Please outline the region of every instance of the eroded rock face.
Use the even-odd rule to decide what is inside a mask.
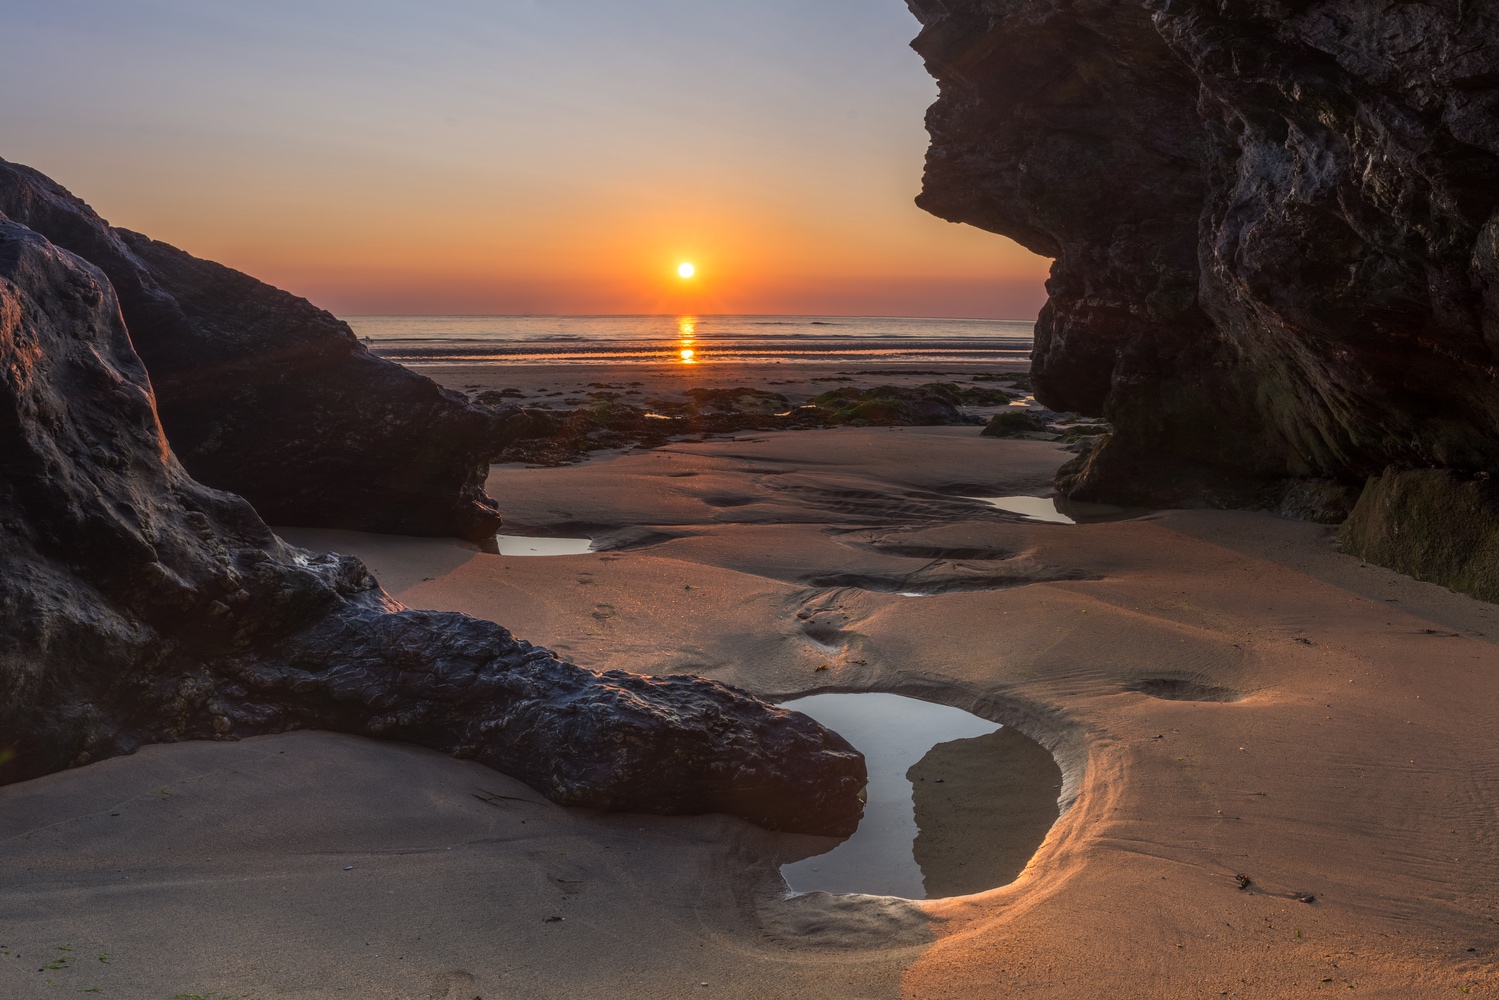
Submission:
[[[478,760],[520,778],[560,803],[663,813],[728,812],[774,828],[829,834],[849,834],[859,818],[864,761],[845,741],[800,714],[778,710],[728,686],[693,677],[590,672],[518,639],[498,625],[456,614],[409,611],[390,600],[356,559],[305,552],[282,543],[241,497],[205,487],[187,475],[163,436],[145,367],[133,349],[112,287],[104,273],[24,227],[0,218],[0,775],[0,782],[29,778],[164,740],[223,738],[310,727],[400,739]]]
[[[100,268],[114,287],[133,341],[155,388],[161,420],[182,463],[200,482],[245,496],[272,523],[418,535],[448,535],[479,541],[494,535],[501,521],[496,506],[482,489],[489,462],[508,442],[511,411],[484,411],[421,375],[370,354],[343,322],[304,300],[243,274],[132,232],[111,227],[81,200],[33,169],[0,160],[0,212]]]
[[[1033,377],[1039,400],[1054,408],[1108,417],[1116,430],[1100,447],[1065,470],[1058,483],[1075,498],[1151,504],[1273,505],[1287,480],[1322,477],[1355,484],[1391,465],[1495,469],[1499,456],[1499,14],[1492,5],[1444,0],[909,0],[925,28],[914,44],[941,86],[927,121],[932,140],[920,206],[942,217],[999,232],[1054,260],[1047,304],[1037,322]]]

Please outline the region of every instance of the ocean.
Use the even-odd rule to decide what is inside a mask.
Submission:
[[[977,362],[1027,359],[1032,347],[1032,321],[885,317],[762,316],[744,315],[655,316],[343,316],[357,335],[381,355],[411,366],[489,361],[510,364],[637,364],[690,361],[705,363],[765,363],[778,361],[869,362]]]

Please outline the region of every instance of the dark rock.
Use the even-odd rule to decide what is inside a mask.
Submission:
[[[524,397],[525,393],[521,390],[513,388],[506,388],[499,390],[490,390],[477,393],[474,397],[474,401],[481,404],[498,407],[506,405],[510,400]]]
[[[1032,414],[1021,410],[999,412],[991,418],[981,432],[981,436],[1002,437],[1016,437],[1032,433],[1045,433],[1048,429],[1044,421]]]
[[[1110,433],[1110,428],[1105,424],[1081,424],[1062,428],[1062,444],[1072,444],[1089,440]]]
[[[941,88],[926,120],[932,139],[920,205],[936,215],[1002,233],[1055,260],[1036,330],[1033,377],[1037,398],[1047,406],[1108,418],[1115,431],[1058,481],[1077,498],[1125,503],[1274,506],[1287,481],[1321,477],[1355,485],[1389,465],[1496,469],[1499,451],[1499,11],[1487,4],[1382,0],[1003,0],[910,0],[924,27],[915,44]]]
[[[723,412],[773,414],[786,411],[792,405],[785,395],[765,390],[743,387],[732,387],[727,389],[693,388],[686,390],[685,395],[702,408]]]
[[[1292,482],[1288,487],[1277,508],[1277,512],[1283,516],[1327,524],[1340,524],[1349,516],[1359,498],[1359,490],[1345,483],[1330,479],[1310,479]]]
[[[812,404],[825,411],[827,422],[833,425],[858,422],[882,426],[936,426],[969,422],[957,409],[955,394],[941,390],[935,391],[928,387],[906,388],[886,384],[868,389],[844,388],[830,390],[813,397]]]
[[[994,405],[1009,398],[1001,390],[961,387],[948,383],[932,383],[913,388],[882,386],[866,389],[844,387],[819,394],[805,405],[794,405],[785,394],[745,387],[687,389],[680,398],[651,398],[648,409],[607,392],[589,394],[600,397],[557,416],[550,424],[533,422],[500,455],[500,461],[556,465],[574,461],[596,450],[633,447],[653,447],[690,435],[719,435],[739,432],[820,428],[844,425],[923,426],[972,423],[976,421],[959,410],[958,405]],[[841,377],[811,379],[815,381],[848,381]]]
[[[162,434],[146,369],[135,352],[105,273],[17,224],[0,222],[0,571],[0,782],[26,779],[161,741],[239,737],[308,727],[400,739],[477,760],[522,779],[560,803],[671,814],[725,811],[770,827],[833,835],[851,833],[861,812],[863,758],[843,740],[802,715],[774,708],[726,685],[690,676],[654,677],[588,671],[516,638],[497,624],[456,614],[406,610],[389,598],[355,558],[298,551],[274,536],[244,499],[194,482],[178,462]]]
[[[81,200],[31,168],[0,161],[0,212],[99,267],[114,287],[134,345],[149,373],[166,433],[190,474],[209,486],[241,494],[271,523],[421,535],[450,535],[477,541],[494,534],[501,522],[496,506],[482,489],[490,460],[514,434],[510,411],[497,414],[472,406],[462,397],[403,367],[370,354],[344,323],[305,300],[137,233],[111,227]]]
[[[1466,475],[1443,469],[1399,470],[1392,468],[1369,480],[1350,516],[1339,531],[1341,549],[1367,561],[1492,602],[1499,602],[1499,492],[1489,474]]]

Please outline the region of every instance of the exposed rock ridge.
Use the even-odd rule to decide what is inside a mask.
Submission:
[[[186,473],[163,437],[145,367],[132,348],[113,288],[103,272],[24,227],[0,217],[0,757],[0,783],[131,751],[147,741],[243,736],[312,727],[406,740],[485,762],[568,804],[665,813],[725,811],[771,827],[829,834],[850,833],[860,816],[864,761],[845,741],[802,715],[773,708],[735,689],[699,678],[590,672],[516,638],[499,625],[456,614],[410,611],[390,599],[355,558],[307,553],[281,542],[241,497],[202,486]]]
[[[501,524],[497,506],[482,490],[490,459],[507,443],[507,413],[491,414],[414,372],[370,354],[346,324],[310,303],[239,272],[130,231],[111,227],[83,202],[34,169],[0,160],[0,212],[99,267],[114,286],[135,348],[152,378],[162,422],[177,454],[192,475],[209,486],[241,494],[271,523],[423,535],[452,535],[476,541],[492,536]]]
[[[1390,465],[1492,470],[1499,464],[1499,13],[1490,3],[1373,0],[909,0],[924,29],[914,44],[941,86],[927,121],[932,141],[920,205],[940,216],[1002,233],[1055,260],[1036,334],[1033,375],[1038,398],[1050,406],[1108,418],[1117,431],[1095,452],[1066,468],[1058,484],[1075,497],[1142,503],[1272,503],[1288,479],[1323,477],[1356,486]]]

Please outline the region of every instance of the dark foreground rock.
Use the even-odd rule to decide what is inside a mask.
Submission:
[[[1471,476],[1440,469],[1404,470],[1390,469],[1369,481],[1350,516],[1339,531],[1339,543],[1345,552],[1423,580],[1439,584],[1490,602],[1499,602],[1499,490],[1488,473]]]
[[[409,611],[392,602],[356,559],[305,552],[282,543],[241,497],[204,487],[186,473],[163,437],[145,367],[132,348],[111,284],[103,273],[20,225],[0,221],[0,571],[0,783],[18,780],[130,751],[146,742],[237,737],[311,727],[405,740],[484,762],[567,804],[662,813],[728,812],[773,828],[828,834],[848,834],[861,813],[864,760],[844,740],[801,715],[776,709],[725,685],[693,677],[653,677],[587,671],[515,638],[501,626],[455,614]]]
[[[1318,478],[1355,486],[1389,466],[1499,471],[1499,12],[1493,4],[1380,0],[1007,0],[910,0],[924,27],[915,44],[941,88],[926,120],[932,139],[920,205],[938,216],[1002,233],[1055,260],[1036,330],[1033,377],[1038,400],[1055,409],[1107,417],[1115,432],[1062,473],[1058,484],[1075,498],[1152,505],[1275,506],[1290,481]]]
[[[87,205],[35,170],[0,160],[0,212],[99,267],[113,284],[136,350],[150,373],[163,426],[188,473],[207,485],[241,494],[271,523],[421,535],[450,535],[476,541],[493,536],[501,522],[496,506],[482,490],[489,460],[508,443],[513,409],[492,414],[397,364],[372,356],[345,323],[306,301],[248,276],[105,222]]]

